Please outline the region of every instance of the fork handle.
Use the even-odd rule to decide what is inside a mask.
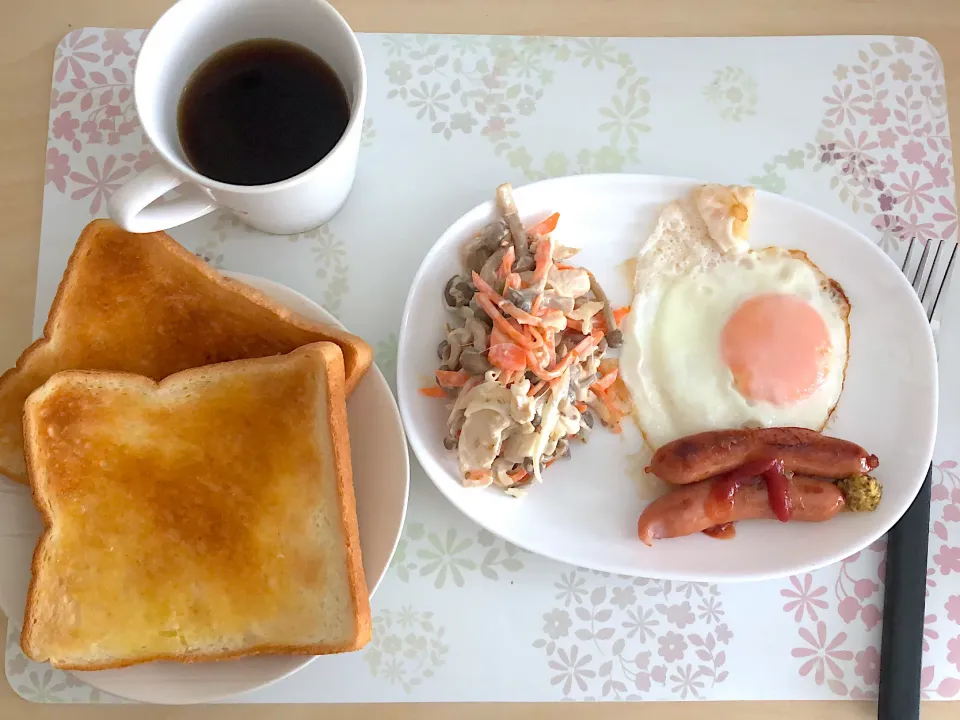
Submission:
[[[878,713],[878,720],[917,720],[920,714],[922,651],[926,588],[932,473],[932,464],[919,492],[907,511],[888,533],[886,561]]]

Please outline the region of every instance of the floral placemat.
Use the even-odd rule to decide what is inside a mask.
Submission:
[[[171,233],[215,266],[263,275],[293,287],[320,302],[375,346],[377,364],[392,381],[403,300],[422,256],[448,224],[507,179],[516,184],[574,172],[647,172],[755,184],[820,208],[855,226],[895,257],[903,254],[906,238],[956,238],[957,213],[941,59],[922,39],[881,37],[646,39],[361,35],[371,82],[357,185],[345,210],[324,228],[284,239],[262,236],[224,213],[209,216]],[[241,698],[253,702],[818,699],[874,697],[877,689],[884,564],[884,541],[823,570],[774,582],[722,585],[624,578],[578,569],[530,555],[479,529],[449,506],[414,463],[409,518],[393,565],[374,602],[374,639],[354,655],[321,659],[287,680]],[[52,91],[35,328],[38,334],[77,233],[121,183],[155,161],[134,116],[129,84],[143,31],[84,28],[69,33],[57,48]],[[951,698],[960,694],[960,373],[942,371],[941,429],[935,460],[923,681],[926,698]],[[27,660],[19,650],[16,619],[7,630],[5,669],[11,686],[26,699],[43,702],[116,702],[63,672]],[[941,340],[941,368],[957,368],[960,360],[960,292],[949,298]]]

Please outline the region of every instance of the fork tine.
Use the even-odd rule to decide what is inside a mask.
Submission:
[[[958,253],[958,243],[954,243],[953,247],[935,297],[928,314],[928,319],[932,321],[938,306],[940,298],[951,277],[951,272]]]
[[[919,296],[922,304],[925,302],[930,284],[936,270],[938,260],[944,243],[942,240],[937,240],[937,247],[930,265],[930,270],[927,276],[926,282],[923,287],[923,289]],[[929,238],[926,244],[929,246],[930,242]],[[932,308],[930,314],[932,316]]]
[[[915,237],[911,237],[909,243],[908,248],[901,266],[901,270],[904,275],[907,275],[907,269],[909,265],[910,258],[915,244]]]
[[[912,287],[919,297],[920,293],[920,286],[922,277],[930,247],[930,243],[926,242],[923,246],[923,250],[920,257],[916,272],[912,281]]]

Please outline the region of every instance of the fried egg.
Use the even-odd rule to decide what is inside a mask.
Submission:
[[[793,426],[822,430],[840,396],[847,362],[849,304],[840,286],[826,275],[803,253],[774,247],[753,251],[734,243],[726,253],[711,231],[711,221],[699,211],[700,192],[667,205],[638,258],[632,309],[622,326],[624,337],[620,374],[632,394],[639,424],[648,443],[654,448],[685,435],[720,428]]]

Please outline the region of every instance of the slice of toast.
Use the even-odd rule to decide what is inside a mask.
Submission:
[[[28,398],[24,411],[27,458],[34,498],[47,526],[35,551],[21,643],[27,656],[65,669],[107,669],[156,660],[198,661],[265,653],[320,654],[356,650],[371,639],[370,603],[362,568],[351,471],[341,352],[336,345],[321,341],[283,356],[237,361],[183,371],[159,382],[125,372],[67,371],[55,375]]]
[[[302,318],[248,286],[224,277],[162,232],[147,234],[130,234],[108,220],[95,220],[86,226],[69,261],[45,325],[43,336],[24,351],[14,368],[0,376],[0,474],[25,483],[21,418],[25,398],[56,372],[69,369],[107,370],[132,372],[158,380],[181,370],[220,362],[282,354],[308,343],[325,340],[337,343],[343,352],[348,395],[372,363],[372,349],[361,339],[334,327]]]

